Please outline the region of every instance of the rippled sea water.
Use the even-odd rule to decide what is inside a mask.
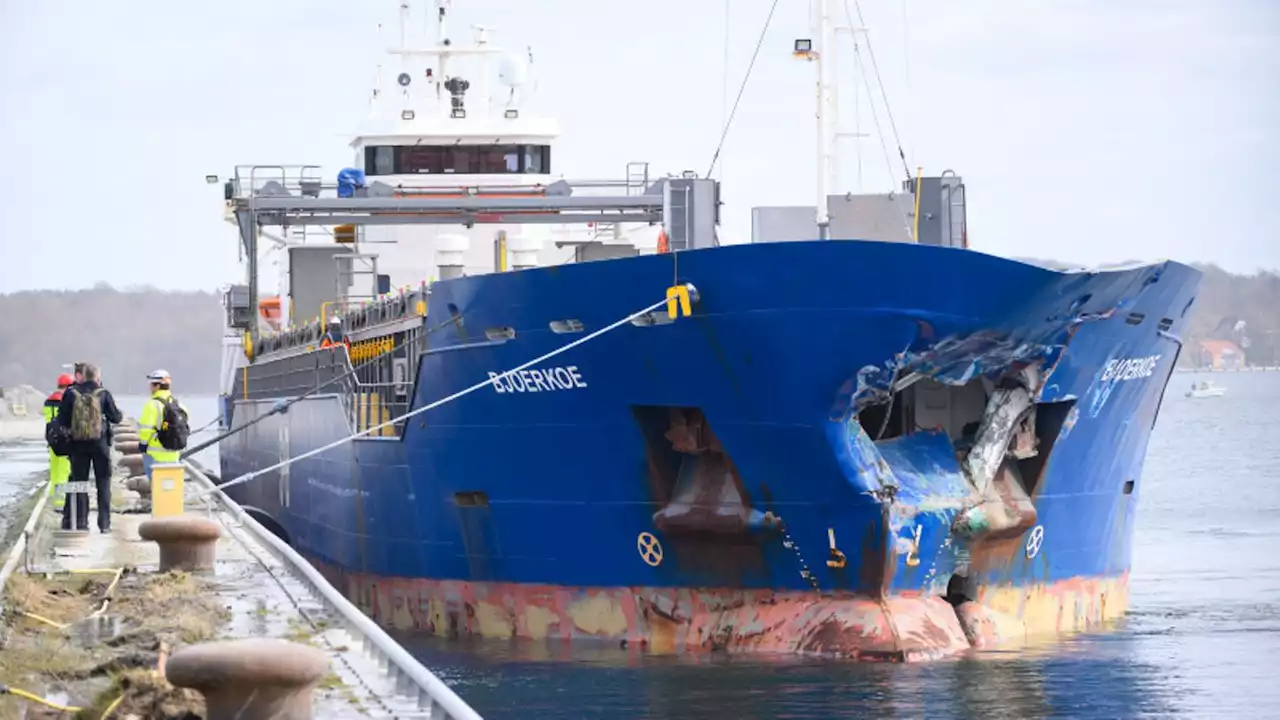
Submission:
[[[614,720],[625,718],[705,718],[715,720],[827,718],[1280,718],[1280,373],[1212,375],[1229,393],[1221,398],[1187,399],[1183,392],[1202,376],[1174,375],[1154,434],[1142,483],[1129,615],[1119,629],[1021,653],[995,653],[928,664],[878,665],[786,658],[708,657],[648,657],[641,652],[520,642],[413,639],[406,644],[488,720],[519,718]],[[38,452],[0,445],[0,500],[40,462]]]

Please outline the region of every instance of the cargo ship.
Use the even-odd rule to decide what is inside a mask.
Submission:
[[[609,643],[660,652],[709,650],[814,653],[866,660],[922,660],[1104,627],[1126,610],[1131,549],[1144,457],[1200,281],[1199,271],[1173,261],[1102,270],[1059,271],[970,249],[963,181],[952,172],[906,178],[900,191],[867,195],[832,191],[834,13],[815,12],[814,37],[797,39],[791,52],[817,69],[819,161],[814,206],[754,208],[751,243],[719,243],[719,181],[689,173],[655,178],[638,162],[616,180],[573,181],[554,173],[559,127],[529,112],[531,58],[502,52],[478,27],[470,44],[451,31],[452,5],[439,0],[426,10],[436,38],[413,44],[414,4],[403,2],[394,84],[375,89],[369,126],[352,139],[353,165],[328,176],[312,166],[240,166],[225,184],[225,217],[239,227],[247,281],[226,289],[222,420],[221,477],[227,493],[314,563],[368,615],[388,627],[442,634]],[[283,269],[277,295],[260,278],[272,252]]]

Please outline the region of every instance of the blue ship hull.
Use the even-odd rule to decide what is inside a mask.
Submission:
[[[627,324],[528,370],[411,418],[396,436],[361,438],[232,487],[228,494],[272,525],[381,623],[436,632],[641,642],[653,649],[717,648],[828,652],[870,658],[915,659],[1101,625],[1125,612],[1132,532],[1144,455],[1199,281],[1199,271],[1173,262],[1097,273],[1062,273],[964,250],[907,244],[856,241],[754,244],[469,277],[433,284],[424,321],[428,350],[416,358],[411,407],[422,407],[581,338],[551,330],[575,319],[588,334],[658,301],[675,281],[697,287],[694,315],[669,323]],[[219,449],[224,480],[251,473],[353,434],[351,400],[336,393],[311,397],[225,441]],[[996,449],[990,487],[976,491],[961,450],[1000,420],[989,404],[1015,377],[1028,377],[1035,413],[1014,437],[1031,452]],[[256,381],[314,361],[267,356],[245,369],[228,406],[236,425],[270,412],[276,401],[310,389],[298,382],[265,389]],[[345,353],[321,349],[303,357],[334,356],[346,368]]]

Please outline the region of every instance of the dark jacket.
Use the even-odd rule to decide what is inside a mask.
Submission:
[[[64,391],[55,421],[70,431],[70,426],[76,395],[82,392],[90,393],[101,387],[99,383],[86,381],[69,387]],[[104,448],[109,448],[111,432],[110,425],[119,423],[124,419],[109,390],[103,389],[98,397],[101,403],[103,417],[102,438],[98,441]],[[88,450],[85,445],[95,441],[79,441],[73,442],[72,449]]]

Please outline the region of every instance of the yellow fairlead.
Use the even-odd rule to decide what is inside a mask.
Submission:
[[[691,315],[691,302],[688,287],[682,284],[673,286],[667,289],[666,295],[667,301],[667,309],[669,318],[673,319],[677,318],[678,314],[677,308],[687,317]]]

